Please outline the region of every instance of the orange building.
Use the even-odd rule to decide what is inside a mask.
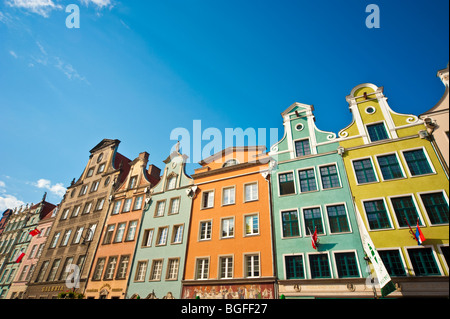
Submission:
[[[122,183],[115,181],[112,186],[113,194],[109,199],[108,215],[96,253],[94,262],[89,275],[89,280],[86,287],[85,294],[87,299],[125,299],[129,275],[143,212],[150,189],[159,181],[160,169],[153,165],[146,169],[149,154],[143,151],[136,159],[129,163],[130,167],[129,173]]]
[[[274,270],[269,189],[268,158],[264,153],[265,147],[230,147],[207,158],[199,163],[203,167],[196,169],[192,177],[197,188],[193,202],[182,293],[182,298],[221,299],[244,299],[275,298],[275,281]]]

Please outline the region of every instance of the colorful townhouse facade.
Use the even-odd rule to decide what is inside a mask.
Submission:
[[[147,167],[149,156],[148,152],[143,152],[129,164],[130,168],[128,174],[122,183],[116,183],[112,194],[108,201],[110,202],[108,216],[101,234],[99,245],[96,251],[92,269],[85,291],[86,299],[125,299],[131,264],[133,258],[144,207],[151,187],[155,185],[159,180],[160,169],[153,165]]]
[[[13,214],[13,210],[8,208],[2,214],[2,216],[0,220],[0,237],[6,227],[8,221],[10,216]],[[0,251],[1,249],[1,244],[2,242],[0,240]]]
[[[382,88],[370,83],[357,85],[346,98],[353,117],[352,123],[339,132],[339,142],[356,207],[375,246],[397,289],[389,297],[412,296],[448,296],[448,253],[449,233],[448,222],[449,208],[448,204],[449,182],[444,167],[426,133],[426,125],[417,116],[397,113],[390,108]],[[418,226],[426,239],[420,246],[412,235]]]
[[[25,293],[28,286],[28,283],[35,270],[38,261],[51,229],[58,207],[42,201],[37,207],[32,221],[30,218],[30,228],[29,235],[31,239],[26,250],[18,269],[15,278],[12,283],[6,299],[21,299]]]
[[[192,199],[194,192],[192,178],[186,174],[185,169],[187,155],[180,154],[177,148],[164,160],[165,166],[160,182],[150,190],[139,232],[134,259],[132,265],[127,294],[127,298],[166,299],[180,299],[181,293],[181,281],[183,277],[190,222]]]
[[[88,277],[90,273],[97,248],[110,204],[109,199],[112,193],[113,185],[122,183],[128,174],[130,160],[118,152],[119,140],[104,139],[90,150],[90,156],[84,169],[78,180],[74,179],[67,189],[56,216],[48,239],[45,244],[34,273],[28,285],[26,298],[37,299],[56,299],[60,293],[73,292],[78,295],[84,293]]]
[[[438,71],[437,75],[445,86],[445,90],[440,100],[436,104],[435,106],[420,115],[419,118],[423,120],[425,124],[427,133],[429,134],[429,139],[435,149],[439,158],[444,163],[443,165],[448,177],[449,171],[449,154],[450,150],[449,145],[450,132],[449,123],[449,68],[447,64],[446,68]]]
[[[246,147],[230,147],[211,156],[200,162],[201,167],[196,170],[192,177],[197,188],[192,204],[192,211],[182,292],[182,299],[255,299],[264,298],[271,299],[276,297],[275,275],[273,257],[272,227],[270,205],[270,193],[267,155],[263,154],[265,147],[250,146]]]
[[[45,194],[42,201],[37,204],[28,204],[24,207],[18,207],[10,218],[2,236],[3,242],[6,243],[2,252],[2,262],[0,265],[0,295],[2,299],[11,299],[22,296],[27,287],[26,282],[18,283],[17,275],[20,270],[23,263],[23,259],[26,258],[26,253],[32,238],[30,231],[35,229],[40,219],[48,214],[56,206],[45,201]]]
[[[282,113],[284,132],[283,138],[271,147],[271,187],[277,274],[279,295],[288,298],[306,298],[329,297],[359,298],[373,295],[371,286],[366,285],[367,268],[354,208],[352,195],[350,189],[336,134],[319,130],[316,126],[312,105],[294,103]],[[316,231],[318,242],[313,244],[312,236]]]

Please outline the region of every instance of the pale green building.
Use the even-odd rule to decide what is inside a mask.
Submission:
[[[279,288],[278,294],[287,298],[308,298],[331,297],[336,298],[373,297],[372,285],[368,273],[352,198],[342,157],[335,134],[319,130],[314,124],[313,106],[299,103],[295,103],[281,114],[285,131],[282,139],[271,147],[271,180],[273,225],[277,273]],[[318,247],[313,248],[311,236],[317,228]]]
[[[193,181],[185,172],[185,164],[186,156],[175,151],[164,161],[166,165],[160,181],[150,191],[150,197],[145,207],[137,244],[127,291],[127,298],[152,298],[163,299],[180,298],[181,290],[181,282],[183,275],[185,260],[187,238],[191,211],[192,197],[195,192],[193,188]]]

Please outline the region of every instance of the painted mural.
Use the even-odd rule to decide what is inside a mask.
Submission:
[[[240,285],[226,285],[204,286],[183,286],[182,299],[196,299],[197,295],[201,299],[273,299],[275,295],[274,290],[274,284],[244,284]]]

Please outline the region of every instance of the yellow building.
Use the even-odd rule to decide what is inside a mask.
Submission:
[[[449,296],[448,280],[449,218],[449,182],[442,165],[431,143],[423,121],[416,116],[396,113],[389,106],[382,87],[366,83],[355,87],[346,98],[353,116],[353,122],[339,132],[340,147],[356,207],[385,265],[398,289],[388,297],[411,296]],[[426,239],[420,246],[411,233],[416,233],[417,222]]]

